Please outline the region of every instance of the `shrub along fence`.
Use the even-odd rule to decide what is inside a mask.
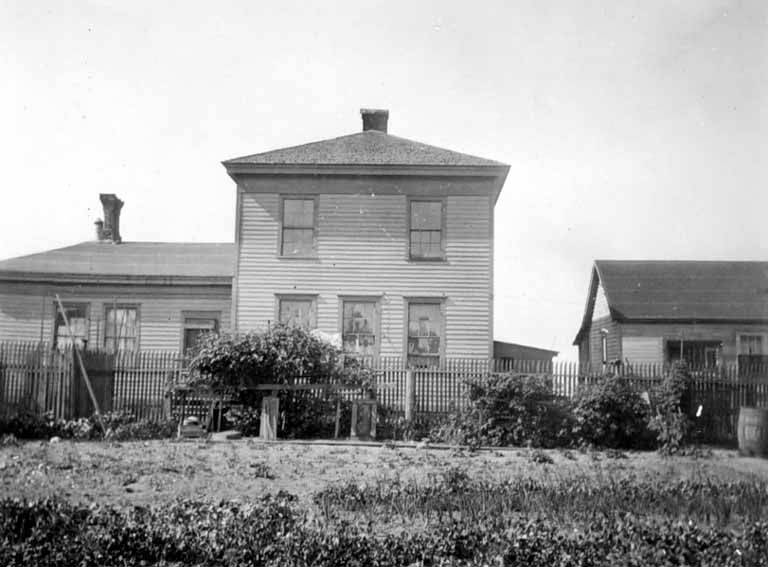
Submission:
[[[410,416],[446,413],[461,407],[467,400],[463,379],[480,377],[495,372],[515,372],[539,375],[550,380],[554,395],[567,398],[572,397],[580,385],[604,379],[606,375],[618,375],[640,390],[652,390],[669,370],[668,365],[626,365],[618,367],[589,367],[567,362],[467,359],[446,359],[439,368],[409,369],[401,357],[381,357],[372,364],[374,377],[373,391],[381,407]],[[116,355],[85,355],[84,360],[99,398],[101,409],[131,413],[140,418],[160,420],[180,413],[179,406],[184,405],[186,415],[195,414],[205,419],[211,407],[211,397],[178,393],[169,395],[169,386],[180,382],[186,372],[186,360],[176,351],[143,351],[138,353],[120,353]],[[78,417],[92,411],[92,406],[84,402],[85,392],[73,349],[56,350],[45,343],[0,343],[0,415],[11,414],[23,409],[39,412],[51,411],[58,418]],[[711,368],[691,368],[691,414],[703,406],[696,425],[704,439],[716,442],[734,442],[740,406],[768,407],[768,367],[732,364]],[[344,399],[359,397],[363,391],[354,388],[341,392]]]

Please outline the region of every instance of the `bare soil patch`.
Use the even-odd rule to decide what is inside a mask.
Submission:
[[[403,480],[427,478],[458,466],[474,477],[497,479],[530,477],[542,481],[560,482],[571,477],[615,478],[626,477],[657,481],[689,479],[736,480],[747,478],[768,479],[768,460],[741,457],[734,451],[716,450],[707,458],[663,458],[654,453],[626,453],[618,456],[603,452],[549,451],[553,464],[537,463],[528,450],[481,451],[476,453],[426,448],[278,443],[264,443],[251,439],[233,441],[161,441],[110,443],[104,442],[27,442],[20,445],[0,448],[0,498],[11,497],[37,498],[56,495],[77,502],[94,502],[116,505],[155,505],[181,498],[210,499],[250,499],[284,490],[308,501],[313,493],[330,484],[352,480],[370,484],[383,477],[397,477]]]

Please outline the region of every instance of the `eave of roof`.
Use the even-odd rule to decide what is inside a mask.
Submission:
[[[154,276],[88,274],[21,271],[0,271],[0,282],[27,283],[85,284],[116,285],[146,285],[169,286],[222,286],[231,287],[233,277],[227,276]]]

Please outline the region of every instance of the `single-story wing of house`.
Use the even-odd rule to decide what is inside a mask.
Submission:
[[[760,365],[768,363],[768,262],[746,261],[615,261],[597,260],[594,264],[582,322],[573,344],[579,348],[579,359],[582,364],[603,365],[612,363],[635,364],[663,364],[682,359],[697,367],[712,367],[725,363]]]
[[[0,341],[40,341],[59,345],[71,342],[55,297],[60,298],[76,342],[93,347],[97,346],[112,351],[163,350],[181,350],[191,346],[202,332],[229,327],[235,246],[231,243],[124,242],[120,236],[119,223],[122,202],[114,194],[101,194],[105,220],[96,222],[97,239],[62,248],[0,261]]]

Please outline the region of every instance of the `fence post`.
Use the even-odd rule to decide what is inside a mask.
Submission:
[[[415,398],[415,382],[413,370],[410,369],[406,370],[405,407],[405,419],[409,421],[414,418]]]

